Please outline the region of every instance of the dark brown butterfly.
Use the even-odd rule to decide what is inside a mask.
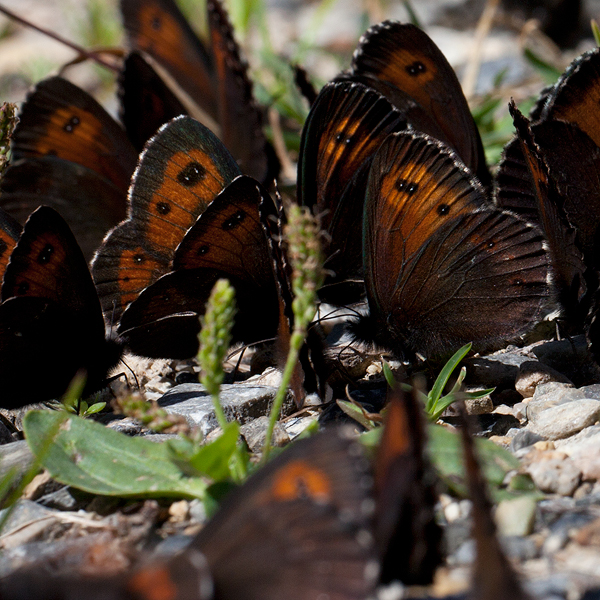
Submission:
[[[22,572],[0,581],[0,593],[5,600],[18,600],[34,597],[44,600],[73,600],[102,598],[106,600],[209,600],[213,598],[223,600],[315,600],[326,597],[332,600],[365,600],[373,591],[377,576],[376,558],[370,529],[371,483],[367,462],[360,449],[342,429],[317,435],[297,442],[254,475],[245,485],[228,496],[219,511],[184,551],[171,559],[147,564],[126,575],[113,578],[51,577],[48,573]]]
[[[11,147],[13,153],[11,164],[1,183],[0,205],[22,224],[33,210],[41,205],[51,206],[63,214],[75,233],[86,257],[90,258],[108,229],[123,219],[125,214],[127,188],[137,160],[137,153],[120,127],[92,97],[78,87],[59,77],[52,77],[39,83],[27,98],[19,115],[20,120],[15,130]]]
[[[0,309],[0,357],[1,405],[7,409],[58,397],[63,394],[78,371],[85,370],[87,377],[86,391],[91,392],[102,384],[110,368],[115,366],[120,356],[120,346],[115,342],[106,338],[103,319],[97,294],[83,254],[67,224],[51,207],[40,207],[30,216],[12,253],[3,278]]]
[[[301,141],[297,196],[300,203],[310,207],[320,218],[322,228],[327,232],[324,250],[327,260],[325,266],[334,273],[329,281],[338,282],[362,277],[361,243],[362,231],[361,223],[368,172],[372,157],[389,133],[403,129],[406,124],[400,113],[379,93],[359,83],[344,81],[325,85],[315,101],[303,129]],[[343,302],[348,300],[344,295],[345,289],[338,291],[336,286],[322,291],[329,300]]]
[[[208,0],[207,5],[207,20],[209,28],[209,42],[206,46],[195,34],[177,7],[173,0],[152,0],[146,3],[139,0],[121,0],[124,25],[132,48],[145,52],[167,71],[196,106],[187,111],[210,127],[221,139],[239,163],[243,172],[264,183],[270,183],[278,169],[277,160],[262,131],[262,114],[254,100],[246,63],[242,59],[226,13],[219,0]]]
[[[162,127],[152,139],[141,156],[129,193],[128,218],[109,233],[93,260],[92,271],[106,317],[109,322],[116,322],[126,307],[148,286],[170,270],[175,251],[187,231],[211,202],[240,172],[234,160],[221,143],[208,129],[190,117],[181,116]]]
[[[553,269],[553,280],[558,293],[558,298],[565,311],[564,317],[572,324],[580,329],[587,314],[587,299],[583,301],[587,286],[584,277],[585,267],[582,254],[579,249],[576,238],[577,233],[568,220],[564,207],[564,199],[559,193],[554,182],[549,173],[549,169],[543,158],[542,153],[529,122],[518,110],[512,101],[509,107],[521,146],[521,151],[528,168],[533,185],[537,211],[537,218],[548,242],[549,252]]]
[[[419,352],[429,357],[447,352],[467,342],[473,342],[476,349],[489,348],[525,333],[542,317],[550,299],[549,280],[549,261],[541,231],[511,214],[500,211],[489,204],[480,185],[451,150],[427,135],[401,132],[390,135],[384,142],[372,162],[367,190],[364,223],[364,240],[365,280],[370,312],[358,334],[409,358]]]
[[[596,108],[600,99],[600,51],[595,49],[577,58],[566,71],[555,86],[543,94],[543,99],[532,119],[532,136],[562,199],[565,216],[576,232],[578,246],[584,256],[586,265],[595,269],[599,268],[600,235],[599,222],[600,198],[597,192],[600,182],[600,117]],[[499,170],[496,196],[499,205],[515,211],[537,222],[535,192],[519,142],[515,140],[507,147]]]
[[[145,144],[163,124],[180,115],[184,115],[188,113],[186,108],[160,76],[141,54],[134,51],[126,57],[119,79],[120,119],[125,129],[127,136],[138,152],[142,151]]]
[[[491,177],[487,168],[481,140],[478,131],[455,73],[443,54],[425,32],[413,25],[389,20],[371,27],[362,37],[354,54],[351,67],[342,77],[365,84],[381,93],[402,113],[406,120],[414,129],[428,134],[452,147],[460,158],[485,187],[490,184]]]
[[[255,180],[246,176],[239,176],[222,191],[205,210],[187,233],[175,251],[170,272],[145,289],[123,314],[119,326],[119,331],[132,351],[148,356],[185,357],[196,355],[198,347],[197,327],[188,326],[186,332],[180,331],[186,321],[197,320],[202,313],[214,283],[220,278],[227,278],[236,290],[237,314],[232,334],[234,341],[254,342],[276,337],[280,318],[279,293],[268,243],[263,224],[267,214],[274,214],[274,206],[270,197]],[[155,327],[161,327],[162,336],[155,335]],[[166,330],[170,323],[174,324],[172,331]]]
[[[389,388],[382,436],[375,462],[375,537],[381,563],[380,582],[385,584],[397,579],[406,585],[425,585],[432,582],[435,570],[441,563],[441,530],[435,519],[435,507],[437,496],[435,489],[436,477],[424,454],[426,439],[424,415],[415,391],[411,394],[403,392],[398,382],[394,390]]]
[[[472,505],[472,535],[476,544],[475,559],[472,574],[472,588],[469,596],[477,600],[503,600],[507,598],[513,598],[517,600],[528,600],[530,597],[523,589],[514,570],[505,555],[496,534],[496,527],[492,514],[492,506],[487,494],[485,479],[477,458],[473,438],[469,428],[465,409],[462,405],[459,412],[462,422],[461,435],[467,484]]]

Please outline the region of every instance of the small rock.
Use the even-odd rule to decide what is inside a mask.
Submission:
[[[579,485],[581,478],[581,472],[571,460],[565,457],[564,459],[556,458],[548,460],[544,460],[530,464],[527,469],[537,487],[542,491],[548,493],[554,493],[564,496],[571,496]]]
[[[587,428],[566,440],[560,440],[556,442],[557,448],[564,452],[575,462],[582,472],[583,479],[589,481],[600,480],[600,424]]]
[[[548,382],[550,383],[541,384],[537,387],[532,398],[527,405],[526,418],[532,421],[541,412],[549,408],[576,400],[585,398],[585,394],[572,386],[567,384],[556,382]]]
[[[529,429],[550,440],[566,438],[571,436],[585,428],[594,424],[600,417],[600,401],[591,399],[582,399],[576,401],[568,402],[554,406],[533,415],[530,419]]]
[[[539,550],[535,541],[535,540],[529,537],[523,537],[516,535],[504,537],[500,537],[501,546],[508,558],[513,560],[522,562],[536,558],[539,554]]]
[[[159,399],[159,405],[167,411],[182,415],[191,423],[200,427],[204,435],[215,429],[218,425],[211,398],[202,384],[182,384],[171,389]],[[255,418],[268,414],[277,391],[276,387],[241,384],[221,385],[220,394],[220,401],[228,420],[236,420],[243,425]],[[295,409],[292,394],[288,393],[282,409],[282,415],[288,415]]]
[[[525,361],[520,365],[519,370],[515,384],[515,389],[520,393],[523,398],[529,398],[534,396],[534,393],[538,385],[550,382],[558,382],[573,385],[569,379],[553,368],[538,361]]]
[[[537,442],[545,440],[542,436],[527,429],[523,429],[516,434],[511,441],[510,445],[510,449],[513,453],[523,448],[529,447]]]
[[[268,416],[262,416],[240,427],[240,433],[244,438],[251,452],[255,453],[262,451],[264,444],[269,421]],[[273,433],[272,442],[274,446],[280,447],[289,443],[290,439],[285,429],[280,423],[276,423]]]
[[[498,529],[499,534],[505,536],[526,536],[532,533],[535,520],[535,516],[537,503],[533,497],[529,496],[522,496],[524,497],[501,501],[498,506],[495,512],[495,519]]]
[[[0,445],[0,478],[4,477],[8,472],[15,468],[17,473],[23,473],[33,464],[33,456],[25,439],[8,444]]]

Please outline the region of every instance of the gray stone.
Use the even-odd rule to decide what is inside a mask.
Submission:
[[[536,389],[532,398],[527,404],[526,415],[527,419],[534,421],[538,414],[547,409],[555,406],[576,400],[585,398],[585,394],[571,385],[557,382],[547,382],[539,385]]]
[[[211,397],[202,384],[182,384],[171,389],[158,400],[159,405],[167,411],[182,415],[192,424],[200,427],[204,435],[215,429],[218,425]],[[267,415],[277,392],[277,388],[267,386],[230,384],[221,386],[220,395],[220,402],[228,420],[237,420],[240,424],[244,424],[258,417]],[[295,409],[292,394],[288,392],[282,408],[282,416],[288,415]]]
[[[510,449],[513,453],[521,449],[526,448],[536,443],[536,442],[545,440],[546,439],[542,436],[533,432],[528,429],[523,429],[518,432],[513,438],[510,444]]]
[[[571,496],[577,488],[581,480],[581,472],[573,462],[569,458],[559,459],[555,459],[543,460],[530,464],[527,469],[537,487],[542,491],[548,493],[554,493],[564,496]]]
[[[485,357],[479,357],[467,359],[464,362],[467,369],[467,373],[466,382],[470,385],[479,385],[485,387],[496,387],[500,389],[513,387],[518,373],[520,364],[529,359],[526,357],[511,353],[499,353]]]
[[[556,448],[566,453],[577,466],[581,470],[583,479],[589,481],[600,480],[600,425],[594,425],[583,430],[577,434],[565,440],[560,440],[555,443]]]
[[[519,535],[512,535],[508,536],[503,536],[498,539],[505,554],[511,559],[517,561],[524,561],[534,559],[539,555],[539,551],[534,540],[528,537],[523,537]]]
[[[21,440],[0,446],[0,479],[15,467],[17,473],[23,473],[33,464],[33,456],[25,440]]]
[[[551,382],[558,382],[573,385],[569,379],[553,368],[538,361],[525,361],[520,366],[515,385],[515,389],[520,393],[523,398],[529,398],[534,396],[534,393],[538,385]]]
[[[535,414],[530,419],[529,429],[536,433],[545,437],[550,440],[555,440],[569,437],[594,424],[600,417],[600,400],[584,399],[568,402],[554,406]],[[528,413],[531,402],[528,408]]]
[[[267,416],[261,416],[240,427],[240,433],[244,438],[251,452],[256,453],[262,451],[264,445],[269,419]],[[283,446],[290,442],[290,438],[283,426],[277,422],[273,431],[272,445],[278,447]]]

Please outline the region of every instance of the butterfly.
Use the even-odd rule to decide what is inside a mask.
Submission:
[[[108,230],[125,217],[126,195],[130,179],[137,161],[137,153],[121,128],[90,95],[61,77],[51,77],[37,84],[24,103],[13,135],[11,164],[0,184],[0,205],[21,223],[41,204],[51,206],[63,214],[75,232],[86,257],[90,258]]]
[[[450,146],[485,187],[491,183],[491,177],[486,165],[481,139],[456,75],[444,55],[427,34],[416,26],[395,21],[385,21],[369,28],[361,38],[353,57],[350,69],[342,74],[340,78],[360,82],[375,89],[384,96],[402,113],[406,120],[415,130],[426,133]]]
[[[598,259],[600,247],[599,219],[600,199],[596,191],[600,185],[600,118],[595,107],[600,100],[600,51],[596,49],[585,53],[575,60],[552,88],[544,91],[533,115],[531,127],[532,137],[535,142],[562,199],[563,210],[566,218],[576,232],[577,244],[583,254],[586,265],[597,270],[600,266]],[[519,141],[515,139],[506,148],[499,168],[496,195],[498,205],[522,214],[537,223],[536,198],[531,177],[527,168]]]
[[[559,192],[542,155],[542,150],[536,141],[534,132],[529,122],[518,110],[512,100],[509,107],[517,133],[517,138],[520,142],[520,148],[532,180],[537,210],[537,220],[547,239],[553,271],[553,278],[559,301],[565,310],[563,316],[570,324],[581,327],[586,316],[589,297],[585,297],[587,288],[585,276],[586,269],[583,257],[577,243],[577,232],[569,222],[564,209],[564,199]]]
[[[361,241],[362,231],[361,223],[368,170],[372,157],[388,134],[406,128],[406,123],[401,114],[378,92],[359,83],[343,81],[325,84],[312,106],[302,132],[298,173],[297,199],[299,203],[310,207],[320,218],[321,227],[328,233],[324,241],[325,267],[333,273],[320,294],[330,300],[343,302],[347,296],[347,285],[340,290],[336,285],[327,290],[327,284],[362,277]]]
[[[125,310],[120,320],[118,331],[133,352],[147,356],[170,357],[193,357],[198,351],[197,328],[191,327],[191,322],[204,312],[204,308],[214,284],[220,278],[227,278],[235,288],[237,313],[232,334],[234,341],[254,342],[276,337],[280,321],[280,292],[263,223],[267,216],[275,212],[271,198],[257,181],[247,176],[238,176],[213,200],[186,234],[174,253],[171,270],[145,289]],[[155,327],[161,327],[161,336],[155,335]],[[171,323],[175,326],[169,331]]]
[[[526,333],[544,314],[552,300],[549,282],[549,260],[543,236],[539,230],[510,213],[498,210],[487,201],[482,187],[452,151],[426,134],[400,132],[389,135],[376,153],[370,168],[364,216],[364,261],[365,283],[370,314],[358,325],[357,336],[371,340],[403,357],[411,358],[418,353],[430,357],[443,354],[468,342],[473,342],[475,348],[489,348]]]
[[[380,582],[386,584],[397,579],[406,585],[425,585],[431,583],[436,569],[442,563],[441,544],[441,530],[435,519],[435,505],[438,497],[435,490],[436,478],[424,454],[426,438],[424,415],[415,391],[409,394],[402,391],[397,381],[394,389],[388,387],[383,429],[374,464],[374,480],[376,506],[374,521],[374,532],[381,563]]]
[[[193,106],[187,111],[208,126],[217,134],[239,163],[242,171],[263,183],[270,183],[278,170],[278,162],[262,131],[262,113],[254,99],[247,65],[242,59],[226,12],[218,0],[209,0],[206,4],[209,41],[206,45],[195,34],[173,0],[121,0],[121,10],[129,44],[132,48],[148,55],[170,76]]]
[[[461,404],[459,412],[461,423],[460,433],[463,451],[466,481],[472,505],[472,536],[475,542],[475,558],[472,572],[471,597],[482,600],[493,599],[514,598],[518,600],[528,600],[530,596],[523,589],[514,570],[503,551],[496,534],[496,526],[492,513],[492,505],[488,497],[485,478],[476,454],[476,449],[464,406]]]
[[[327,597],[333,600],[362,600],[373,593],[377,577],[376,556],[370,526],[372,503],[369,464],[346,429],[325,432],[295,443],[226,497],[219,510],[185,550],[173,557],[144,564],[127,574],[111,578],[85,578],[74,576],[52,577],[37,565],[35,571],[17,573],[0,581],[1,597],[12,600],[31,597],[61,599],[96,598],[149,600],[156,597],[186,600],[208,600],[212,598],[243,600],[301,599]]]
[[[108,233],[92,262],[92,271],[106,317],[109,322],[117,321],[128,304],[153,282],[169,271],[175,250],[197,218],[223,189],[241,173],[235,161],[213,133],[191,117],[182,116],[161,127],[142,154],[131,184],[128,202],[128,218]]]
[[[121,349],[117,341],[105,338],[105,330],[99,300],[84,256],[67,224],[57,212],[49,207],[40,207],[30,216],[12,253],[3,278],[0,309],[0,357],[1,405],[5,408],[12,408],[61,396],[79,370],[85,370],[87,377],[85,392],[91,392],[100,387],[110,368],[116,365],[120,357]]]

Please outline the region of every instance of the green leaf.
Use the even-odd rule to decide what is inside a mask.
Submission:
[[[128,497],[172,497],[203,498],[207,484],[202,479],[186,477],[172,461],[167,444],[156,443],[142,438],[133,438],[107,428],[98,423],[63,412],[45,411],[30,411],[24,418],[24,430],[27,441],[34,455],[57,481],[94,494]],[[44,440],[52,439],[51,445],[44,455]]]
[[[532,50],[525,48],[524,55],[529,62],[549,84],[555,83],[562,73],[557,69],[536,55]]]
[[[368,430],[374,429],[375,425],[365,414],[363,410],[352,402],[340,400],[337,400],[336,403],[344,413],[356,421]]]
[[[591,23],[591,27],[596,45],[600,47],[600,29],[596,20],[592,18]]]
[[[428,428],[428,454],[440,476],[449,487],[456,493],[464,497],[468,497],[465,479],[463,452],[460,436],[456,433],[442,426],[431,424]],[[485,438],[475,438],[475,445],[478,458],[483,470],[484,476],[490,487],[492,497],[497,500],[511,495],[500,489],[507,472],[519,468],[520,462],[509,451],[502,448]]]
[[[230,460],[236,450],[239,433],[239,425],[236,421],[227,423],[221,435],[215,440],[208,444],[199,447],[195,444],[182,438],[171,440],[167,443],[172,460],[183,473],[192,476],[206,476],[217,482],[231,478]]]
[[[428,395],[428,399],[426,407],[426,411],[430,413],[432,412],[440,398],[447,383],[452,373],[461,361],[468,353],[472,346],[471,342],[460,348],[447,362],[440,372],[431,390]]]

